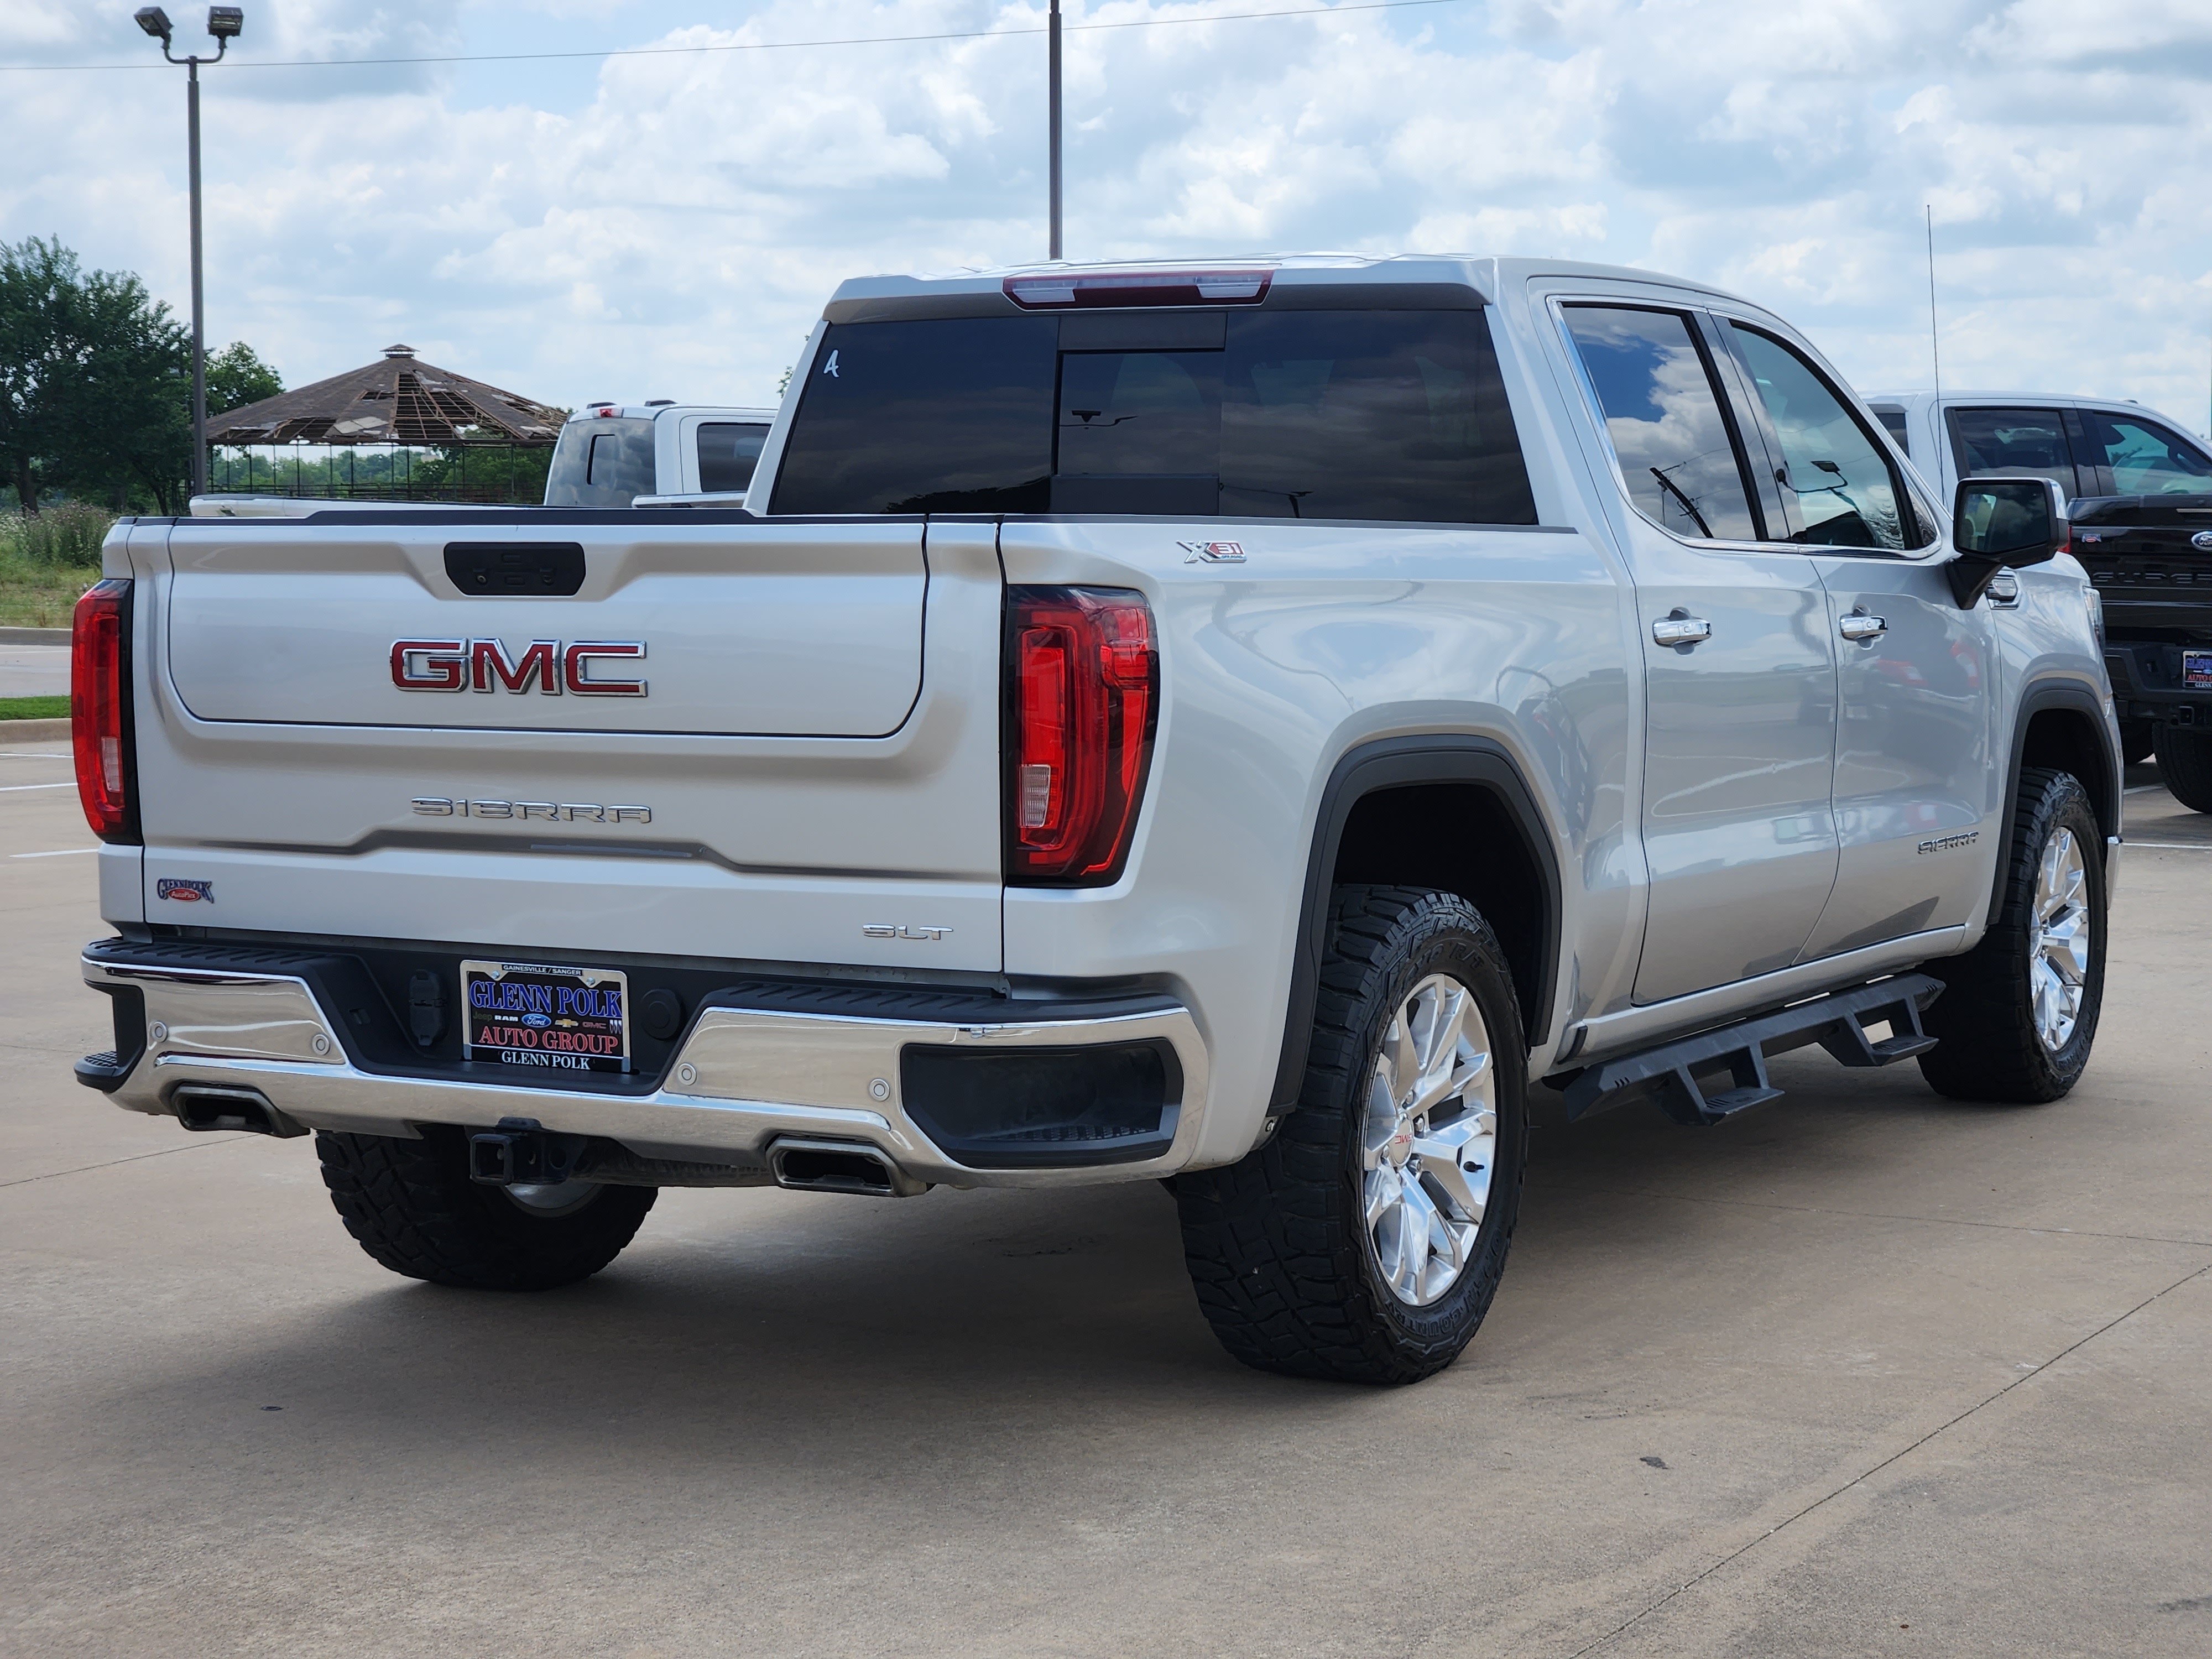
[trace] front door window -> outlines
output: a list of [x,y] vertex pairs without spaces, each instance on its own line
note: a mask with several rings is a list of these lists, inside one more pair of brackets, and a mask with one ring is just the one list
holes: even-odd
[[2112,471],[2113,494],[2125,495],[2193,495],[2212,494],[2212,459],[2165,427],[2144,419],[2085,410],[2081,416],[2092,449]]
[[1731,331],[1781,449],[1776,473],[1787,523],[1781,538],[1803,544],[1901,551],[1922,540],[1905,508],[1895,473],[1881,447],[1809,361],[1776,337],[1739,323]]

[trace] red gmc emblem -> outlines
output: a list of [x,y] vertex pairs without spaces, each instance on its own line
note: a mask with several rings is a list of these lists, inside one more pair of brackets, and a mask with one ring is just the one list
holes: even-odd
[[542,695],[646,696],[646,681],[593,677],[590,665],[599,659],[642,659],[647,648],[642,641],[532,641],[516,660],[498,639],[451,640],[397,640],[390,648],[392,684],[402,690],[441,692],[504,690],[521,695],[535,687]]

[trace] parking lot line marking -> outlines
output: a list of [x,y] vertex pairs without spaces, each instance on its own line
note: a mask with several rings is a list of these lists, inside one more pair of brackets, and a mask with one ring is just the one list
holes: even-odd
[[1668,1200],[1680,1203],[1761,1209],[1789,1213],[1827,1216],[1856,1220],[1876,1219],[1944,1227],[1964,1227],[2020,1231],[2035,1235],[2176,1245],[2200,1249],[2212,1248],[2212,1238],[2130,1234],[2053,1226],[2039,1226],[1956,1216],[1930,1216],[1903,1212],[1869,1212],[1825,1206],[1786,1203],[1774,1200],[1702,1196],[1688,1197],[1676,1192],[1572,1182],[1565,1189],[1577,1194]]
[[2125,840],[2123,843],[2124,847],[2159,850],[2194,850],[2212,851],[2212,842],[2172,843],[2168,842],[2131,840]]
[[198,1150],[204,1146],[218,1146],[247,1139],[246,1133],[213,1135],[205,1139],[85,1166],[79,1166],[27,1177],[0,1181],[0,1188],[115,1167],[131,1163],[173,1155],[185,1151]]
[[9,856],[15,859],[39,859],[94,853],[100,851],[100,848],[78,848],[19,854]]
[[2155,783],[2132,787],[2124,790],[2124,793],[2130,796],[2159,791],[2166,788],[2163,784]]
[[[69,760],[73,758],[72,755],[33,751],[0,750],[0,757],[49,760]],[[0,732],[0,740],[4,740],[4,732]]]
[[75,782],[52,782],[28,785],[9,786],[0,786],[0,793],[11,793],[76,787]]

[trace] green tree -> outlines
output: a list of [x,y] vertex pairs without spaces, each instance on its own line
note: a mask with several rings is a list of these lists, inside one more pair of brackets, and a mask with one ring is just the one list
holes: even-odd
[[70,292],[49,398],[48,450],[54,478],[76,494],[106,497],[112,505],[125,505],[134,484],[152,498],[159,512],[181,511],[190,475],[190,334],[162,303],[153,301],[136,275],[94,271],[79,277]]
[[285,389],[278,372],[261,359],[247,343],[240,340],[208,357],[205,374],[207,410],[211,417],[279,394]]
[[58,244],[31,237],[17,246],[0,242],[0,462],[25,514],[35,514],[45,482],[47,413],[66,295],[75,283],[74,257]]
[[[26,514],[36,514],[41,495],[58,489],[106,500],[117,508],[146,498],[164,514],[183,508],[191,467],[191,347],[188,330],[130,273],[81,270],[76,255],[56,240],[31,238],[17,245],[0,244],[0,465]],[[210,358],[208,404],[212,414],[281,392],[280,378],[242,341]]]

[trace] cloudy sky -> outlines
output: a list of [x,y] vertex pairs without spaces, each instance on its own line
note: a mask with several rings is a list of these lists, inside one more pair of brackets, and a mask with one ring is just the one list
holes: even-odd
[[[2212,2],[2172,0],[1442,0],[1262,18],[1314,0],[1067,0],[1073,30],[1068,43],[1068,251],[1073,258],[1336,249],[1554,254],[1650,267],[1718,283],[1789,316],[1863,389],[1927,384],[1931,372],[1923,205],[1933,206],[1945,381],[2136,398],[2203,430],[2212,375]],[[242,47],[204,80],[210,344],[246,338],[295,385],[356,365],[401,339],[433,361],[564,406],[601,397],[766,402],[835,282],[849,274],[1019,261],[1044,252],[1042,0],[249,0]],[[49,69],[0,73],[0,240],[58,235],[94,266],[135,270],[182,312],[187,304],[182,70]],[[158,62],[121,0],[0,0],[0,64],[52,66]],[[739,46],[979,31],[983,39],[354,67],[362,59]],[[172,3],[189,42],[202,13]]]

